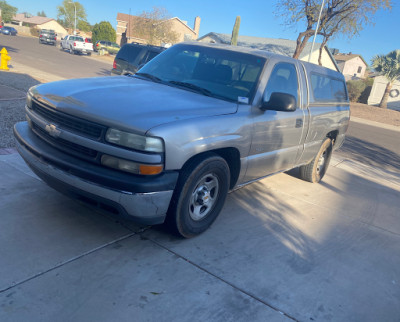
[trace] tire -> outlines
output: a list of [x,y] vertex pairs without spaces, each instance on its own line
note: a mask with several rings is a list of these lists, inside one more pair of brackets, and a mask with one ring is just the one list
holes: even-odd
[[91,56],[91,52],[89,52],[88,51],[87,56]]
[[180,175],[168,211],[167,222],[172,230],[179,235],[186,238],[191,238],[207,230],[217,217],[222,209],[229,189],[230,177],[229,167],[225,160],[213,153],[209,153],[193,160],[185,166]]
[[70,54],[74,55],[75,53],[75,51],[71,48],[73,47],[70,47],[69,52]]
[[309,182],[316,183],[320,182],[324,176],[326,172],[330,162],[332,151],[332,139],[326,138],[323,142],[320,149],[314,159],[308,164],[304,165],[300,167],[300,178],[304,180]]

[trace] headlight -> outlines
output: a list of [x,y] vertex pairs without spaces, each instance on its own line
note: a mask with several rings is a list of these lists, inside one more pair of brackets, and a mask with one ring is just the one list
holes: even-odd
[[107,130],[106,137],[107,142],[138,150],[150,152],[162,152],[164,151],[162,139],[153,137],[149,137],[126,132],[110,128]]
[[106,166],[119,170],[135,174],[148,175],[155,175],[161,173],[163,169],[163,165],[156,165],[140,164],[136,162],[131,161],[122,159],[107,155],[103,155],[101,158],[101,163]]
[[32,97],[33,97],[35,92],[37,92],[36,89],[37,85],[30,87],[27,93],[26,102],[26,104],[28,108],[32,108]]

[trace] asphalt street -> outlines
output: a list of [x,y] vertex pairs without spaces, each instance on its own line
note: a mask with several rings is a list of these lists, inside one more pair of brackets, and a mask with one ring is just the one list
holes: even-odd
[[398,172],[400,168],[400,131],[396,131],[377,126],[351,121],[346,136],[345,142],[339,150],[335,152],[336,155],[357,161],[370,166],[386,169],[386,170]]
[[73,55],[60,49],[59,43],[55,46],[44,44],[39,44],[38,39],[36,38],[20,36],[13,37],[0,34],[0,48],[6,47],[11,57],[11,65],[15,62],[23,64],[65,78],[70,78],[93,77],[110,75],[112,65],[112,61],[103,62],[84,55]]

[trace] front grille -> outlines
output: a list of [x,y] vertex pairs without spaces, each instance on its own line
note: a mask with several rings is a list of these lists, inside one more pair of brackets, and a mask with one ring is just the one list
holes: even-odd
[[97,156],[98,151],[76,144],[71,142],[60,138],[55,138],[51,136],[44,130],[38,126],[34,123],[32,123],[32,128],[35,133],[54,147],[60,150],[76,156],[82,158],[94,161]]
[[88,137],[92,139],[101,140],[102,136],[106,129],[104,126],[82,119],[60,112],[35,101],[32,101],[32,108],[34,112],[43,117],[47,122],[53,122],[58,125],[63,129],[70,130],[78,134]]

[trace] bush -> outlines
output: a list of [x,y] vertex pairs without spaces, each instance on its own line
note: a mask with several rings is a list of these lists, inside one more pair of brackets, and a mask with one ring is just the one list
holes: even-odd
[[30,27],[30,31],[31,35],[35,37],[39,37],[40,32],[39,31],[36,27]]
[[367,101],[372,87],[373,81],[373,79],[361,79],[357,80],[351,80],[347,81],[347,87],[349,96],[349,100],[352,102],[356,102],[365,103],[365,105]]
[[103,21],[95,24],[92,29],[92,41],[94,45],[98,40],[102,40],[114,42],[116,41],[116,32],[115,30],[109,22]]
[[366,87],[365,88],[358,99],[358,102],[365,104],[368,104],[368,99],[370,95],[374,81],[373,77],[365,80]]

